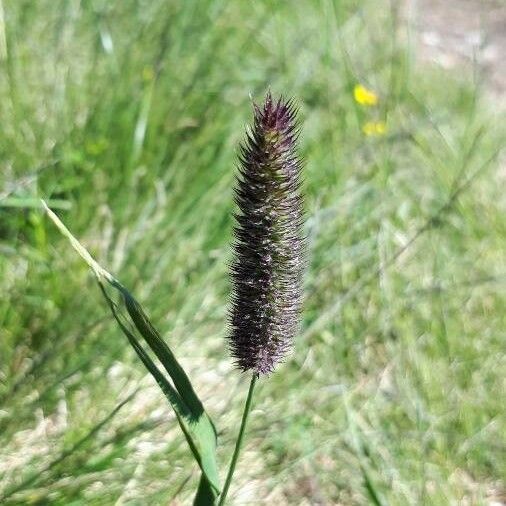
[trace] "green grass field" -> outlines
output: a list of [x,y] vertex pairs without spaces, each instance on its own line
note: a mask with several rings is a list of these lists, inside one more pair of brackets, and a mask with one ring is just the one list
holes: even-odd
[[[506,419],[504,407],[506,356],[506,221],[505,122],[498,106],[486,96],[479,73],[451,72],[418,61],[412,32],[393,3],[352,0],[283,2],[135,0],[0,0],[0,197],[0,504],[102,505],[190,504],[199,476],[170,407],[119,331],[88,269],[40,209],[43,197],[85,246],[136,295],[184,365],[220,431],[219,450],[222,477],[232,451],[248,381],[233,369],[225,343],[231,232],[232,188],[238,143],[251,116],[251,97],[261,101],[267,89],[295,97],[301,110],[309,252],[303,325],[292,356],[271,378],[259,381],[246,441],[230,496],[230,504],[327,505],[497,505],[506,502]],[[377,105],[360,105],[354,98],[354,87],[360,83],[378,95]],[[371,123],[386,125],[386,131],[367,131]]]

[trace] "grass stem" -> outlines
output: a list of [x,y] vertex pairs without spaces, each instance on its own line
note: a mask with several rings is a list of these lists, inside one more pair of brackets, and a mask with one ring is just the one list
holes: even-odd
[[234,451],[224,486],[218,505],[218,506],[222,506],[225,502],[228,491],[231,484],[236,465],[238,459],[247,421],[251,408],[254,388],[257,380],[257,374],[253,374],[252,376],[246,401],[242,418],[241,424]]

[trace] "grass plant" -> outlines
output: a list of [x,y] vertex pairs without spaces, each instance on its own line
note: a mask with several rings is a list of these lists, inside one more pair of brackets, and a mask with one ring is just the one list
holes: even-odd
[[240,463],[228,496],[230,504],[486,505],[503,500],[506,474],[504,391],[506,307],[506,210],[504,158],[505,123],[502,105],[487,94],[478,64],[473,73],[452,72],[418,60],[411,28],[388,3],[364,0],[284,2],[45,0],[0,0],[0,503],[5,504],[99,505],[120,504],[190,504],[200,478],[170,406],[121,335],[86,267],[43,213],[39,198],[45,199],[100,264],[109,267],[136,296],[189,375],[212,419],[220,419],[218,459],[224,463],[232,457],[247,386],[225,353],[226,319],[235,151],[250,112],[249,94],[258,99],[269,86],[297,97],[304,129],[300,150],[304,159],[309,263],[302,330],[282,371],[257,387]]

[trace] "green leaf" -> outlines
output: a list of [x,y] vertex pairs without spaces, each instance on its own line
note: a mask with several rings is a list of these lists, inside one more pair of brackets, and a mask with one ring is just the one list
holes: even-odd
[[[128,290],[108,272],[99,265],[52,211],[41,201],[48,215],[58,228],[69,240],[74,248],[94,272],[102,292],[110,307],[114,317],[136,353],[155,380],[167,398],[174,410],[178,421],[193,454],[203,473],[196,499],[206,501],[197,504],[212,504],[208,498],[215,498],[220,492],[219,478],[216,457],[217,437],[215,427],[194,390],[190,380],[170,349],[150,321],[140,305]],[[118,306],[109,295],[104,281],[119,292],[127,310],[128,317],[122,313]],[[161,363],[171,380],[161,371],[140,343],[137,332],[142,336],[149,347]]]
[[198,489],[192,506],[213,506],[216,502],[216,497],[213,492],[208,482],[202,474],[199,484]]

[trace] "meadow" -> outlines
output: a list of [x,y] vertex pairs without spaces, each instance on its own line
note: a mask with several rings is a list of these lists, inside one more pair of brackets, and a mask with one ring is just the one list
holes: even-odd
[[0,504],[102,505],[190,504],[199,476],[170,407],[117,328],[89,270],[39,206],[42,197],[102,265],[116,275],[134,293],[186,369],[219,429],[219,462],[227,462],[232,452],[248,380],[233,368],[226,345],[234,181],[238,144],[251,117],[251,99],[261,101],[267,91],[294,97],[300,109],[308,249],[303,324],[292,355],[272,376],[259,381],[244,448],[228,504],[329,505],[497,505],[506,502],[506,419],[504,405],[506,359],[506,181],[504,108],[486,93],[479,70],[454,72],[419,60],[411,26],[396,3],[367,0],[236,1],[214,0],[0,0]]

